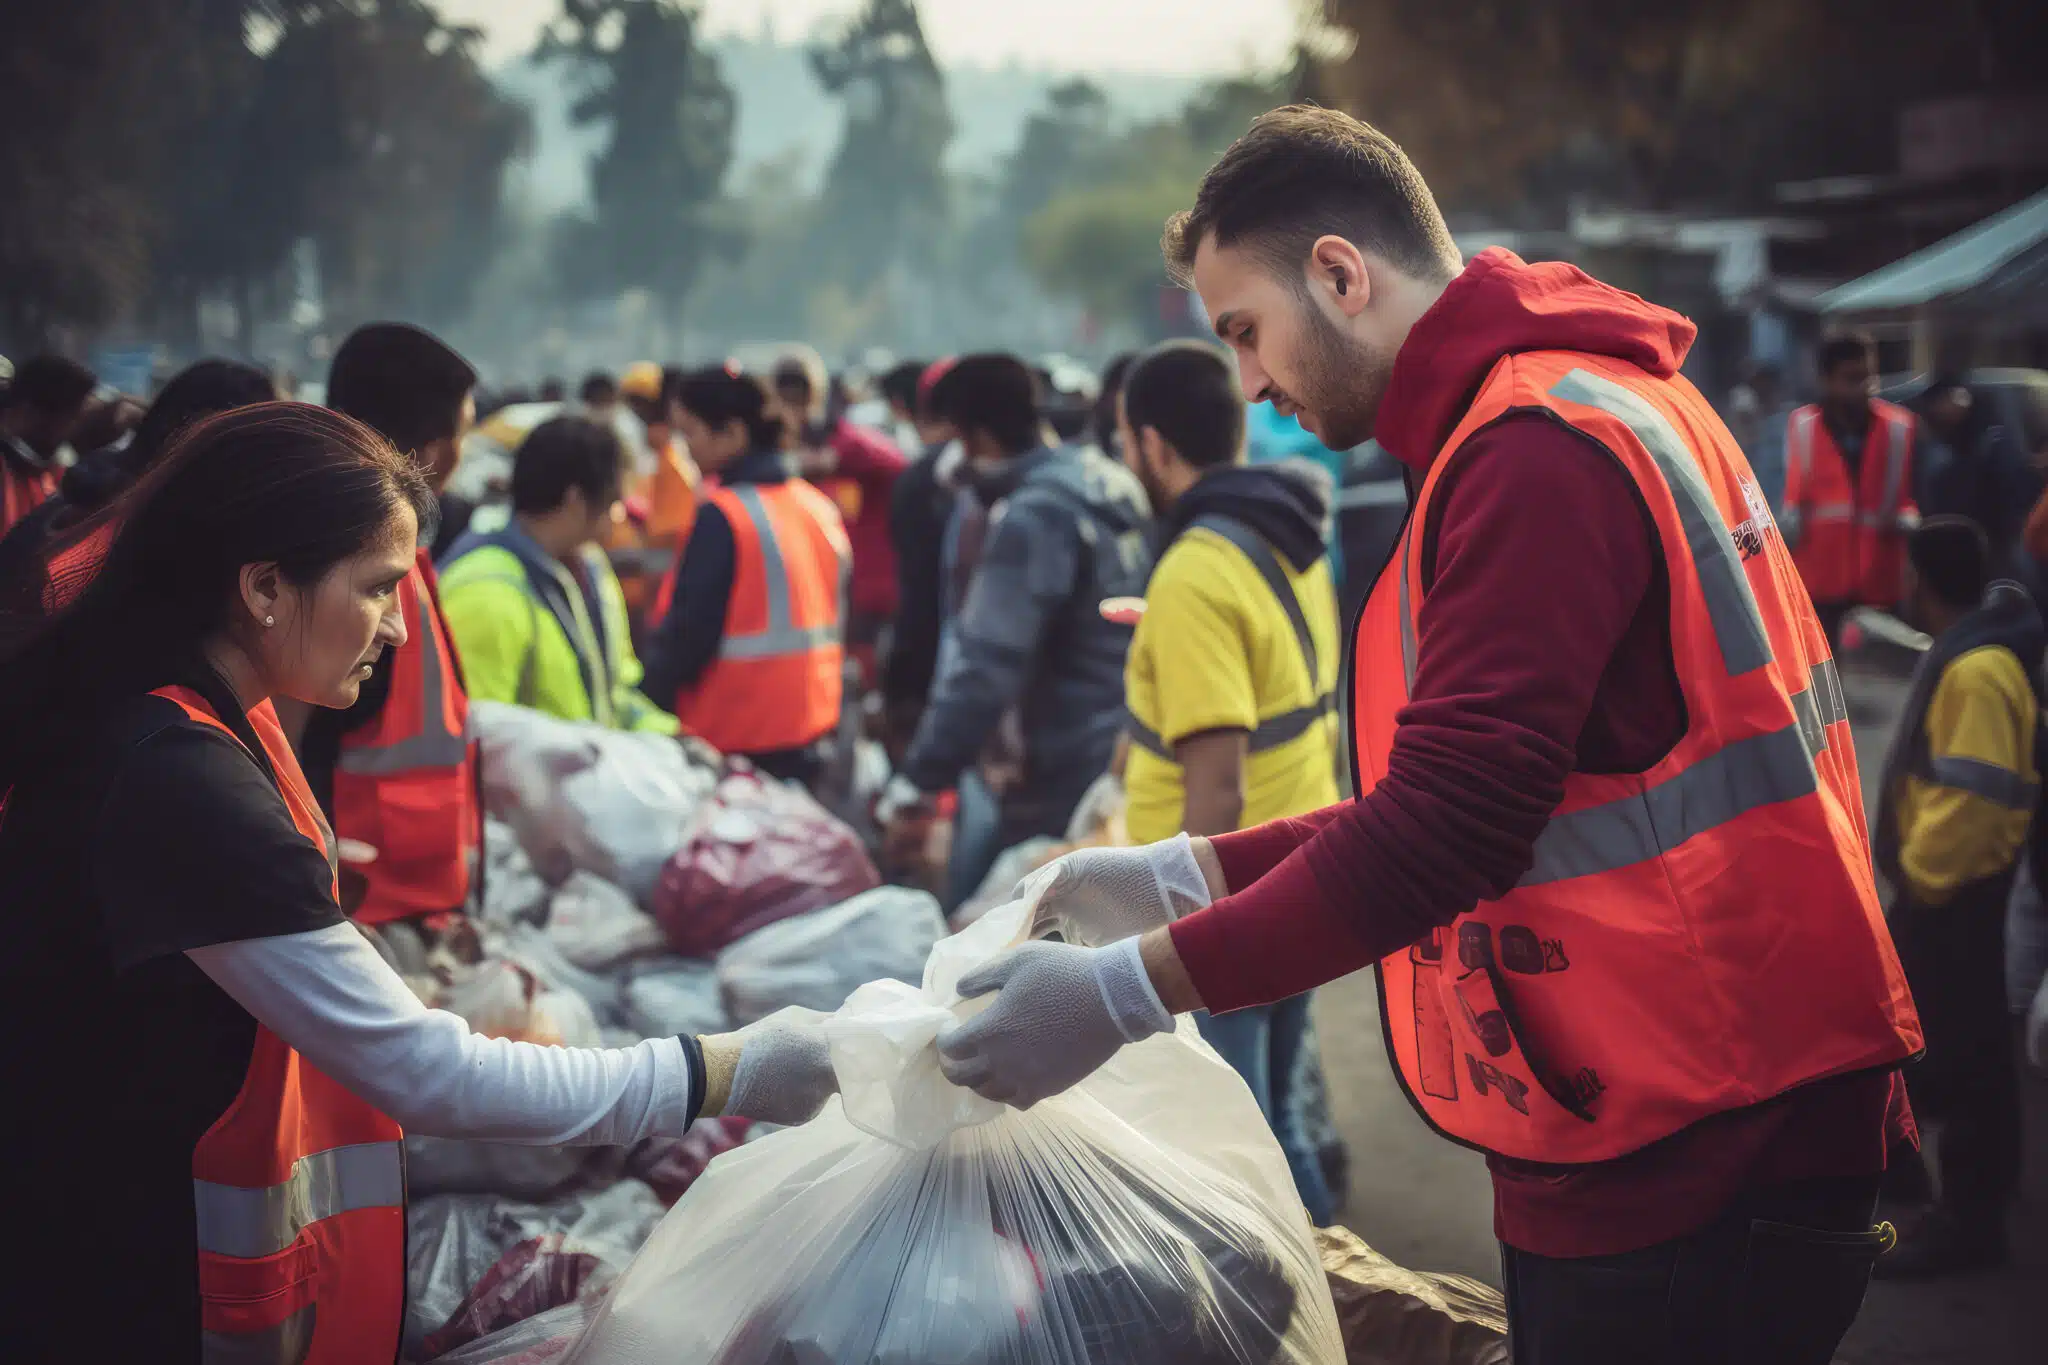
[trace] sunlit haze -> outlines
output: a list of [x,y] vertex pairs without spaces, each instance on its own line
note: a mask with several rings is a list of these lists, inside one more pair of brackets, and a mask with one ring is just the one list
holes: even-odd
[[[940,62],[951,65],[997,66],[1011,61],[1025,66],[1080,71],[1228,72],[1282,61],[1296,33],[1297,0],[1215,0],[1191,5],[1187,0],[1035,0],[1021,5],[1000,0],[921,0],[919,9],[925,32]],[[783,41],[801,41],[822,21],[854,11],[858,0],[706,0],[706,25],[715,33],[758,34],[766,27]],[[438,0],[437,9],[450,20],[476,25],[486,31],[485,63],[493,66],[529,51],[540,26],[562,12],[558,0]]]

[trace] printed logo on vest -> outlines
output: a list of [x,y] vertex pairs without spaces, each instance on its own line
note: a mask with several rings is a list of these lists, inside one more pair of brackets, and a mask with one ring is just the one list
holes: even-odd
[[1749,516],[1731,529],[1730,534],[1743,559],[1747,560],[1763,552],[1770,536],[1778,532],[1768,501],[1757,484],[1752,480],[1745,479],[1739,482]]

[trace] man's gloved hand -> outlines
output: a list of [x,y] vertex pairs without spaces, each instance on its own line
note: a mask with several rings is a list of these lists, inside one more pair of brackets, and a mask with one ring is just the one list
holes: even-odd
[[1088,945],[1104,944],[1147,932],[1211,904],[1207,879],[1194,857],[1190,838],[1184,833],[1167,840],[1135,848],[1084,848],[1060,857],[1026,879],[1019,888],[1043,886],[1032,930],[1034,936],[1057,931],[1070,942]]
[[702,1037],[708,1088],[702,1113],[738,1116],[781,1125],[803,1124],[814,1117],[839,1087],[821,1023],[827,1016],[814,1010],[791,1006],[732,1033]]
[[1046,942],[1018,946],[963,977],[958,986],[963,998],[997,992],[994,1000],[974,1018],[946,1026],[936,1039],[941,1069],[948,1079],[989,1099],[1025,1109],[1084,1080],[1126,1044],[1173,1028],[1173,1017],[1164,1007],[1140,959],[1138,938],[1127,938],[1101,949]]

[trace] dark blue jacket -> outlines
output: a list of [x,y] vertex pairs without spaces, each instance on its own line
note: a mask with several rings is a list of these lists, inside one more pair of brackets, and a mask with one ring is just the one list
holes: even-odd
[[977,480],[980,497],[991,509],[991,523],[962,607],[948,630],[930,700],[903,763],[903,774],[925,792],[949,788],[974,764],[1007,710],[1016,706],[1021,720],[1025,773],[1017,794],[1078,791],[1107,768],[1122,723],[1124,663],[1132,631],[1102,619],[1098,605],[1107,596],[1141,596],[1152,564],[1146,499],[1133,474],[1093,451],[1065,447],[1034,451]]

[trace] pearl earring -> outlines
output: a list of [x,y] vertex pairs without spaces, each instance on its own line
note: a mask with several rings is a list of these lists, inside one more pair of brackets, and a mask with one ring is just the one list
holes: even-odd
[[264,625],[267,627],[272,627],[275,623],[275,617],[267,615],[264,619]]

